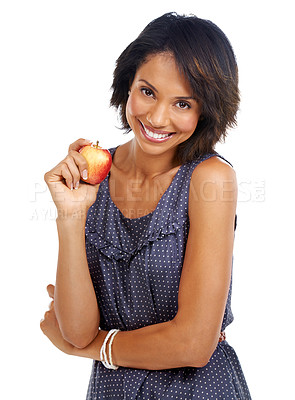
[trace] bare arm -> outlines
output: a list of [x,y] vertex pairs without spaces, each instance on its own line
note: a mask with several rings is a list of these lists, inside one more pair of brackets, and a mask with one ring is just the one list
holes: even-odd
[[62,220],[57,219],[57,225],[59,241],[59,250],[55,292],[55,306],[56,314],[65,338],[74,345],[79,347],[83,347],[90,343],[97,334],[100,320],[100,316],[94,289],[89,272],[85,247],[85,222],[83,217],[82,219]]
[[[188,366],[201,367],[207,364],[217,345],[229,287],[234,233],[234,220],[236,207],[237,191],[236,179],[233,168],[215,158],[205,161],[197,167],[192,177],[189,204],[190,229],[180,283],[178,312],[172,321],[148,326],[131,331],[118,332],[112,345],[113,362],[119,366],[155,370]],[[82,349],[73,348],[70,354],[99,360],[99,352],[107,331],[100,331],[92,343]]]
[[[113,360],[114,364],[126,367],[150,369],[163,369],[189,366],[196,367],[201,367],[207,364],[218,343],[230,282],[234,234],[234,221],[236,209],[237,193],[237,187],[235,173],[231,167],[218,159],[214,158],[200,164],[193,173],[190,190],[189,205],[190,229],[180,283],[177,314],[172,321],[156,324],[132,331],[121,332],[117,334],[112,346]],[[84,349],[78,350],[74,354],[99,359],[99,350],[106,333],[102,332],[93,343]]]
[[97,334],[100,320],[100,316],[95,293],[89,272],[85,247],[85,225],[88,208],[95,202],[98,185],[94,186],[80,182],[80,178],[88,166],[86,160],[78,151],[81,147],[90,143],[82,138],[70,145],[68,156],[50,171],[45,174],[45,180],[49,188],[58,212],[57,225],[59,244],[59,250],[55,292],[54,295],[56,316],[64,338],[69,342],[78,347],[84,347],[92,341]]

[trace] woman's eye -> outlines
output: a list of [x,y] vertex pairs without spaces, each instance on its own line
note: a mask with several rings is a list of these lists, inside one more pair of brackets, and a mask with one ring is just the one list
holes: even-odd
[[152,97],[153,95],[153,94],[152,90],[151,90],[147,88],[142,88],[141,90],[144,95],[148,97]]
[[189,109],[191,108],[190,104],[181,101],[177,103],[178,107],[181,109]]

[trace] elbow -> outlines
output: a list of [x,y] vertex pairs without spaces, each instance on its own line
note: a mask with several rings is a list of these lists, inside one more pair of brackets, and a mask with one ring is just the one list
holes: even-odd
[[213,335],[212,336],[208,334],[201,333],[195,336],[190,345],[191,349],[188,361],[189,361],[189,366],[195,367],[199,368],[204,367],[208,364],[213,354],[216,349],[217,344]]
[[85,329],[80,329],[76,327],[62,327],[61,325],[61,332],[64,339],[75,347],[81,349],[87,347],[94,339],[97,335],[99,328],[94,328],[91,330],[85,331]]
[[65,340],[77,348],[84,348],[88,346],[94,339],[97,335],[99,330],[100,319],[97,315],[88,319],[81,321],[81,319],[75,318],[68,313],[65,317],[64,314],[57,312],[59,311],[56,307],[56,315],[59,327],[62,335]]
[[85,348],[91,343],[93,339],[92,340],[86,337],[82,337],[84,336],[69,334],[71,335],[63,334],[64,339],[71,344],[76,348],[81,349]]
[[190,361],[190,366],[196,368],[201,368],[206,366],[210,360],[211,357],[207,357],[205,356],[201,358],[200,356],[196,356],[196,358]]
[[184,362],[185,366],[189,367],[200,368],[205,367],[208,363],[209,362],[212,355],[206,347],[201,348],[200,344],[196,347],[193,342],[187,342],[189,343],[186,347],[185,352],[186,350],[186,356]]
[[97,334],[97,333],[94,335],[87,335],[74,332],[72,332],[62,331],[62,334],[65,340],[71,344],[75,347],[79,349],[82,349],[86,347],[93,341]]
[[179,329],[177,329],[178,342],[179,346],[179,354],[181,358],[181,363],[183,367],[188,367],[201,368],[207,365],[215,349],[213,341],[209,339],[207,335],[201,332],[198,334],[196,330],[192,327],[185,327],[183,324],[180,328],[178,324]]

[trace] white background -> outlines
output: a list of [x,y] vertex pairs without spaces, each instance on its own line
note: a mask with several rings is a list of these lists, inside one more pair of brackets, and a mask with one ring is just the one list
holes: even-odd
[[200,1],[196,0],[157,2],[131,1],[113,2],[50,0],[22,1],[9,0],[0,2],[0,90],[1,168],[2,172],[1,193],[1,344],[1,368],[0,399],[85,400],[92,361],[64,355],[57,350],[40,331],[39,323],[49,303],[45,285],[54,283],[57,257],[57,239],[55,221],[55,210],[42,176],[65,156],[69,144],[78,138],[99,139],[102,147],[110,147],[128,140],[132,135],[124,136],[116,127],[118,123],[115,112],[108,107],[114,64],[121,51],[134,39],[150,20],[167,12],[192,13],[215,22],[229,37],[238,59],[242,100],[237,128],[231,131],[226,142],[216,149],[233,164],[239,181],[238,224],[235,240],[232,308],[236,319],[227,330],[227,339],[237,352],[254,400],[293,399],[294,322],[294,282],[292,272],[294,268],[294,191],[293,187],[294,97],[294,25],[290,1]]

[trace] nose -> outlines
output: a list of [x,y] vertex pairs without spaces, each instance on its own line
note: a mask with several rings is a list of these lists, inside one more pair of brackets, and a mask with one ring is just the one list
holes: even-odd
[[169,125],[170,124],[169,107],[166,105],[162,103],[157,102],[149,111],[146,116],[147,121],[151,124],[153,128],[159,129]]

